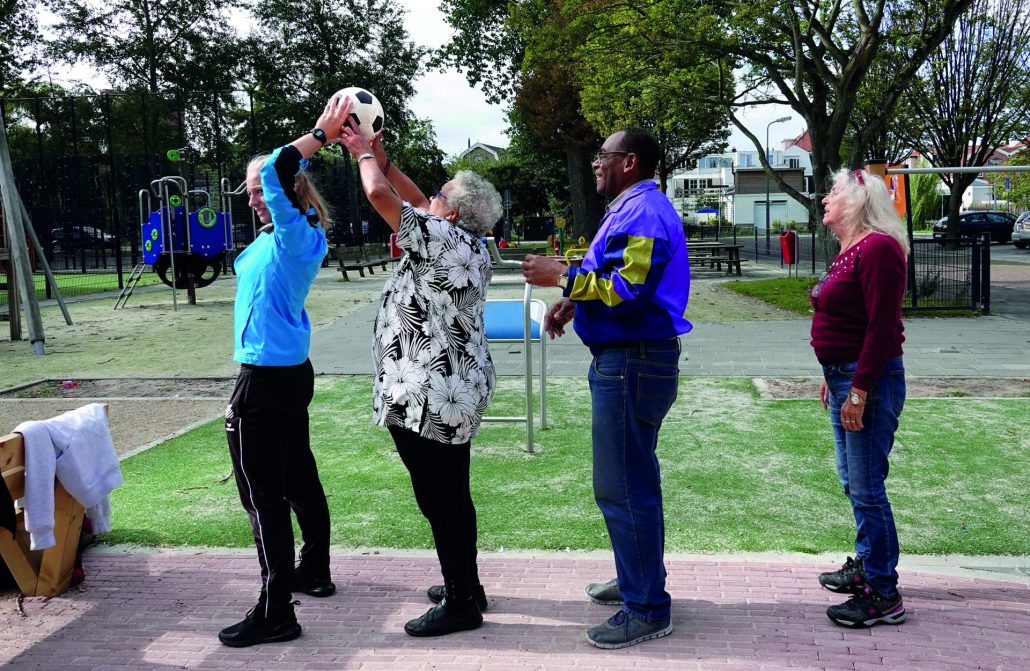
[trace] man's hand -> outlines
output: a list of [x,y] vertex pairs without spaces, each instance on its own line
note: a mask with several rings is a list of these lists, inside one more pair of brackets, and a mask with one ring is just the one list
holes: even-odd
[[574,304],[569,298],[562,298],[551,306],[545,316],[543,326],[545,332],[549,334],[552,340],[556,337],[561,337],[564,333],[564,325],[568,323],[574,316]]
[[556,258],[532,255],[527,255],[522,263],[523,276],[528,284],[544,287],[556,286],[560,275],[567,271],[568,266]]
[[825,379],[820,381],[819,392],[819,398],[825,411],[829,406],[829,390],[828,385]]

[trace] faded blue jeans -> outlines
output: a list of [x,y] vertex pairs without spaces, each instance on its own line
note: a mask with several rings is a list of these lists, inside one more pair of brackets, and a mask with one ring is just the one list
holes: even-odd
[[665,589],[666,573],[664,562],[664,520],[659,462],[656,453],[659,428],[677,396],[679,347],[679,338],[660,341],[644,341],[595,350],[588,376],[592,403],[593,480],[595,499],[603,515],[614,551],[617,575],[626,610],[648,621],[668,619],[672,600]]
[[893,598],[897,590],[899,549],[895,523],[885,484],[889,469],[888,459],[906,397],[906,385],[902,357],[889,359],[883,372],[869,391],[862,419],[863,431],[846,431],[840,421],[840,410],[850,391],[857,366],[856,362],[822,367],[829,389],[829,412],[836,448],[836,468],[845,493],[851,503],[856,524],[855,552],[862,558],[869,584],[886,597]]

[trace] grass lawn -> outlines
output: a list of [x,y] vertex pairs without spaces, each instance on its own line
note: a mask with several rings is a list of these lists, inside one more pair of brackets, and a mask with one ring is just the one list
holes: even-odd
[[[663,473],[669,551],[849,551],[854,534],[852,514],[835,476],[830,429],[817,401],[762,401],[748,379],[692,378],[681,381],[680,396],[664,426],[659,451]],[[1024,554],[1030,551],[1030,517],[1026,513],[1026,493],[1030,487],[1030,439],[1024,427],[1030,401],[910,400],[903,414],[888,482],[904,553]],[[610,545],[592,497],[588,392],[584,379],[552,379],[547,430],[538,432],[538,454],[523,452],[525,433],[518,425],[486,424],[473,444],[473,491],[479,515],[480,549],[601,549]],[[431,535],[414,502],[409,480],[386,432],[370,423],[370,380],[364,377],[318,378],[312,412],[313,447],[329,499],[334,544],[352,547],[432,548]],[[107,541],[173,546],[200,545],[247,547],[253,540],[232,479],[221,481],[231,470],[221,422],[216,421],[124,461],[125,484],[112,494],[114,531]],[[504,378],[490,413],[515,415],[519,401],[519,380]]]
[[[787,278],[774,278],[750,281],[736,280],[722,283],[720,286],[739,294],[759,299],[777,307],[807,317],[813,315],[809,300],[809,292],[818,279],[814,276]],[[961,309],[939,309],[905,313],[904,318],[959,317],[973,317],[979,315],[976,311]]]
[[722,283],[723,287],[740,294],[760,299],[783,309],[799,314],[808,316],[812,313],[809,301],[809,291],[818,278],[814,276],[791,278],[775,278],[751,281],[744,281],[738,280]]
[[[118,290],[118,274],[113,273],[55,273],[55,279],[62,294],[65,298],[81,295]],[[46,299],[45,289],[46,279],[45,275],[37,274],[33,276],[35,288],[40,299]],[[140,279],[137,286],[144,286],[159,283],[160,279],[155,272],[145,272]],[[7,277],[5,273],[0,273],[0,284],[7,283]],[[123,274],[126,281],[132,269],[128,266]],[[6,294],[2,294],[6,303]]]

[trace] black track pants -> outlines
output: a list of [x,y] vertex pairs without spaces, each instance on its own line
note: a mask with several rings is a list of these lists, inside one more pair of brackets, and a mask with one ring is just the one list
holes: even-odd
[[291,596],[290,585],[294,568],[294,541],[290,509],[296,513],[303,540],[301,562],[309,575],[329,577],[329,514],[324,492],[310,447],[307,409],[313,395],[314,374],[310,361],[294,366],[280,367],[243,365],[227,409],[225,428],[240,500],[250,519],[261,569],[262,587],[259,603],[269,616],[289,607]]

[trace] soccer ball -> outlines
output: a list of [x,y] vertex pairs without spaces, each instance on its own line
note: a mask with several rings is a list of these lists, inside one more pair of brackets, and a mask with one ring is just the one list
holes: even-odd
[[346,124],[358,132],[367,140],[371,141],[375,135],[383,128],[385,121],[383,109],[377,98],[367,90],[357,87],[348,87],[337,92],[333,97],[350,97],[355,103]]

